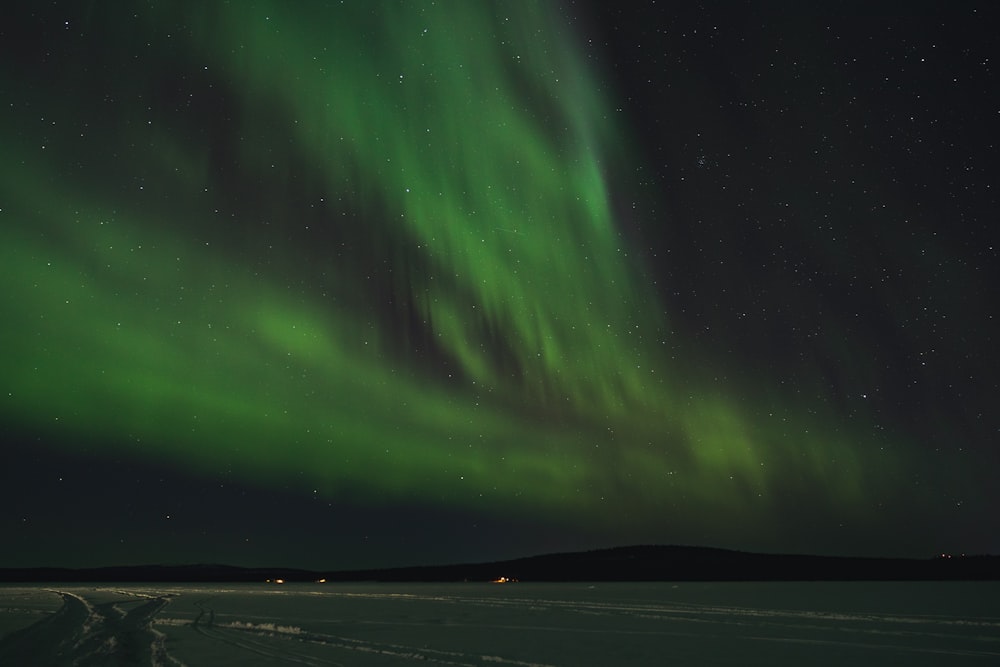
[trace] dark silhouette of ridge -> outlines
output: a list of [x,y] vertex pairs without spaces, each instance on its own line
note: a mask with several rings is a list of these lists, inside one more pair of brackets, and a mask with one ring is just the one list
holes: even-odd
[[62,568],[0,568],[0,581],[7,582],[310,582],[428,582],[493,581],[502,577],[512,580],[558,582],[591,581],[860,581],[1000,580],[1000,557],[991,555],[971,556],[941,556],[925,559],[837,557],[825,556],[753,553],[701,547],[648,545],[542,555],[497,562],[323,572],[288,568],[245,568],[222,565],[153,565],[78,569]]

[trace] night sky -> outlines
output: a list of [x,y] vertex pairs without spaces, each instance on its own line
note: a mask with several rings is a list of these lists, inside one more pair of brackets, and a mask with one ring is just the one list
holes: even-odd
[[884,556],[1000,552],[998,287],[1000,135],[997,11],[990,2],[590,2],[149,0],[141,2],[28,2],[2,11],[0,35],[0,566],[218,562],[336,569],[483,560],[638,543],[689,544],[759,551]]

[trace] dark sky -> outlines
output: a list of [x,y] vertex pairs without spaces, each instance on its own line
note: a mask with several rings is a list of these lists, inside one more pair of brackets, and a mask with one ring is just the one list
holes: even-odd
[[759,551],[884,556],[1000,552],[996,336],[998,123],[996,10],[989,3],[853,2],[392,2],[28,2],[0,20],[0,312],[1,566],[211,562],[337,568],[471,561],[636,543],[693,544]]

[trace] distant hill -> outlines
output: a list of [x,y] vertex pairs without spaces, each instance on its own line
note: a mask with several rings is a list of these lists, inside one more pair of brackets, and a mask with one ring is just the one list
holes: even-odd
[[0,569],[0,582],[261,582],[269,581],[310,582],[323,579],[329,582],[427,582],[492,581],[502,577],[522,581],[570,582],[579,581],[904,581],[931,580],[1000,580],[1000,556],[943,556],[927,559],[859,558],[751,553],[711,548],[679,546],[631,546],[580,552],[550,554],[498,562],[325,572],[283,568],[243,568],[220,565],[163,566],[159,565],[93,568],[84,569],[42,568]]
[[400,568],[341,572],[324,575],[330,581],[489,581],[501,577],[515,578],[521,581],[763,581],[937,580],[1000,580],[1000,557],[990,556],[939,557],[928,559],[855,558],[751,553],[711,548],[679,546],[630,546],[582,552],[550,554],[492,563]]

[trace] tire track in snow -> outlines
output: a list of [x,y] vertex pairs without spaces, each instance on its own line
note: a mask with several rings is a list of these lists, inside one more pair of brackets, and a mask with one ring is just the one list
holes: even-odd
[[66,592],[49,591],[61,596],[63,603],[62,607],[54,613],[27,627],[6,636],[0,641],[0,664],[25,664],[52,665],[71,664],[73,648],[80,639],[85,635],[88,622],[93,617],[93,610],[87,602],[78,596]]
[[[94,606],[77,594],[61,591],[50,591],[61,596],[64,604],[58,611],[30,626],[0,639],[0,664],[94,667],[111,664],[122,664],[157,667],[180,664],[168,655],[164,646],[164,635],[151,627],[156,614],[170,601],[167,597],[145,596],[139,600],[115,601]],[[143,602],[129,611],[122,610],[121,605]]]

